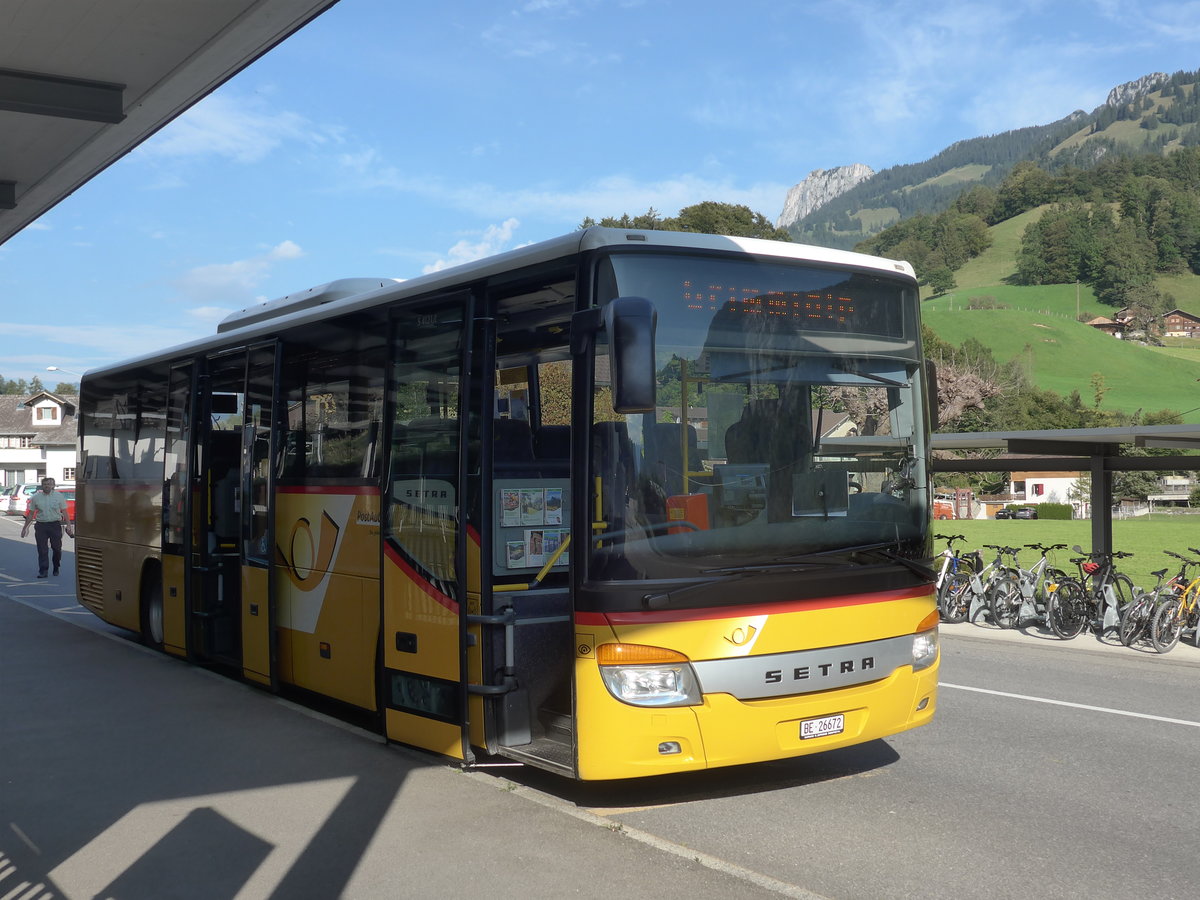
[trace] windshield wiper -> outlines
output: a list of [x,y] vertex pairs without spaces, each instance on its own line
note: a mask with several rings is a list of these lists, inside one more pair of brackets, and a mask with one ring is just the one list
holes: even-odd
[[653,609],[666,608],[672,600],[682,594],[717,584],[739,580],[745,577],[768,573],[775,574],[800,574],[816,569],[829,568],[838,564],[834,562],[826,563],[769,563],[720,567],[701,570],[701,574],[717,577],[695,582],[673,589],[651,594],[646,594],[641,598],[644,606]]
[[884,542],[776,558],[773,562],[701,569],[701,574],[716,577],[682,586],[676,589],[646,594],[641,598],[644,606],[651,609],[666,608],[672,600],[680,595],[700,588],[709,587],[722,581],[735,581],[745,577],[763,574],[802,574],[818,569],[834,568],[852,563],[851,557],[860,553],[873,553],[908,569],[925,581],[935,581],[938,574],[925,565],[902,556],[886,548],[895,546],[894,542]]
[[926,580],[936,580],[937,573],[924,564],[900,555],[890,548],[896,546],[895,541],[875,543],[786,557],[776,558],[780,564],[837,556],[848,558],[858,554],[876,554],[905,567]]
[[870,553],[883,557],[908,569],[926,581],[935,582],[939,574],[923,563],[902,556],[894,551],[886,549],[886,546],[863,548],[857,552]]

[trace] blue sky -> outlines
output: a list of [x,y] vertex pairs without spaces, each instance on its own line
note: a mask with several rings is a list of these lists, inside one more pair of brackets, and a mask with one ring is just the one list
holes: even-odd
[[1102,104],[1111,87],[1150,73],[1200,69],[1200,2],[1089,0],[812,0],[527,0],[451,0],[438,4],[344,0],[0,247],[0,376],[58,382],[48,364],[76,372],[210,334],[227,311],[346,276],[408,277],[572,231],[585,218],[656,210],[668,215],[703,199],[745,204],[775,220],[788,189],[813,170],[858,162],[879,169],[927,159],[955,141],[1048,121]]

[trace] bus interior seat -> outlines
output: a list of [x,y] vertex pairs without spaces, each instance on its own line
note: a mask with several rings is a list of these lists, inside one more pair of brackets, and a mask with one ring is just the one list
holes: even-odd
[[564,460],[569,460],[570,454],[570,427],[565,425],[543,425],[536,432],[534,438],[534,449],[537,459]]
[[593,452],[594,474],[605,478],[601,510],[603,520],[609,523],[610,529],[622,529],[625,516],[626,500],[636,479],[634,453],[625,422],[601,422],[594,425],[593,432]]
[[529,424],[524,419],[498,418],[493,420],[494,457],[497,467],[527,464],[532,464],[534,460],[533,437]]
[[777,402],[773,399],[758,399],[749,401],[743,409],[741,417],[728,428],[725,435],[726,456],[729,463],[750,463],[766,461],[766,452],[764,438],[772,429],[778,413]]
[[534,433],[525,419],[493,419],[493,455],[496,474],[501,477],[569,477],[569,454],[557,459],[543,459],[535,455]]
[[686,426],[687,440],[687,460],[685,464],[680,441],[680,424],[658,423],[646,428],[645,458],[648,472],[656,479],[666,479],[661,485],[668,495],[677,495],[683,492],[683,475],[685,471],[695,471],[699,464],[696,431],[690,424]]

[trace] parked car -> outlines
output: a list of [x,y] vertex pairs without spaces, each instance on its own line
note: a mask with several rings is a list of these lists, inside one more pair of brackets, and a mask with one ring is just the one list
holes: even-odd
[[6,512],[9,515],[25,516],[29,498],[40,489],[40,483],[26,483],[15,486],[16,490],[9,496]]
[[1015,510],[1014,518],[1019,519],[1036,519],[1039,517],[1036,509],[1032,507],[1022,507]]
[[75,494],[75,488],[71,486],[69,487],[57,487],[56,491],[64,495],[67,503],[67,517],[69,522],[75,523],[75,509],[76,505]]
[[996,511],[994,518],[998,520],[1001,519],[1010,519],[1014,517],[1012,510],[1005,508],[1001,508]]

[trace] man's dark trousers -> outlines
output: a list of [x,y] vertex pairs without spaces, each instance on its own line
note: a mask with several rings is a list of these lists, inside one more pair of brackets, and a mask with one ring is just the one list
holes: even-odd
[[38,556],[39,576],[44,576],[48,573],[50,561],[50,551],[53,550],[53,572],[58,573],[61,564],[62,552],[62,538],[63,530],[61,522],[44,523],[35,522],[34,527]]

